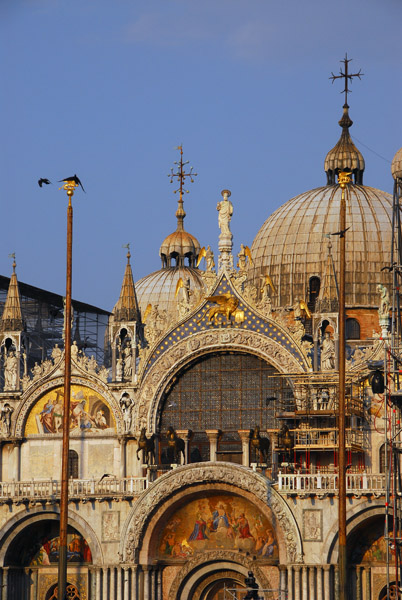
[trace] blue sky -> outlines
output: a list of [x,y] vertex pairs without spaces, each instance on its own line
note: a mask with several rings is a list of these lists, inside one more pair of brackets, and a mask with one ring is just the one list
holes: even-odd
[[[235,253],[242,242],[250,246],[260,226],[276,208],[295,195],[325,184],[324,157],[339,139],[343,100],[341,83],[330,84],[329,75],[338,72],[346,51],[352,60],[351,69],[365,73],[361,80],[354,80],[350,97],[351,134],[366,160],[365,184],[393,193],[389,162],[402,145],[400,28],[402,9],[400,0],[287,0],[149,0],[0,0],[1,90],[0,94],[2,230],[0,241],[0,274],[11,274],[9,254],[16,251],[18,279],[64,295],[66,194],[58,189],[57,180],[78,173],[87,193],[77,192],[74,198],[74,242],[73,297],[110,310],[119,294],[125,263],[123,244],[131,243],[135,280],[160,268],[159,247],[164,238],[175,229],[177,198],[167,175],[179,155],[175,147],[182,142],[185,156],[198,174],[185,199],[186,229],[217,251],[218,230],[216,205],[222,189],[230,188],[235,211],[232,221]],[[38,177],[48,177],[54,184],[40,190],[37,184]]]

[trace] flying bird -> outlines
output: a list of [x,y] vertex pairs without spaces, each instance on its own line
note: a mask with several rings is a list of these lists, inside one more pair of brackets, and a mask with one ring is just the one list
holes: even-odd
[[72,181],[78,185],[80,185],[82,189],[84,192],[85,194],[85,190],[78,176],[75,173],[75,175],[70,177],[64,178],[61,180],[58,181],[61,182],[68,182]]
[[98,483],[102,482],[103,479],[111,477],[114,477],[114,475],[106,473],[105,474],[104,473],[100,479],[99,479]]
[[51,181],[49,179],[45,178],[41,178],[38,180],[38,184],[41,188],[43,185],[43,184],[47,184],[45,185],[51,184]]
[[334,233],[329,234],[332,235],[339,235],[341,238],[345,236],[345,233],[351,228],[349,227],[347,228],[342,230]]

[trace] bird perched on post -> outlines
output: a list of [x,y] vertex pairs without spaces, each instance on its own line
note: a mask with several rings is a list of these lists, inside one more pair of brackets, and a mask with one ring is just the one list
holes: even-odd
[[51,181],[49,179],[45,178],[41,178],[38,180],[38,184],[41,188],[43,185],[43,184],[47,184],[45,185],[51,184]]
[[85,194],[85,190],[80,180],[76,174],[73,175],[75,176],[68,177],[58,181],[61,182],[68,182],[72,181],[78,185],[80,185],[82,189],[84,192]]

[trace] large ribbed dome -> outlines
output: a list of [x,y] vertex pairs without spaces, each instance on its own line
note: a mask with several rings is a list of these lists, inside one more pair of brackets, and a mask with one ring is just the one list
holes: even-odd
[[[328,235],[339,231],[339,219],[341,192],[339,185],[331,185],[311,190],[288,201],[267,219],[255,238],[251,249],[254,265],[248,277],[259,287],[261,281],[260,276],[268,272],[278,292],[271,299],[274,306],[289,305],[298,299],[308,299],[311,278],[316,277],[323,279],[327,257]],[[351,184],[348,190],[346,201],[346,225],[351,228],[346,234],[346,305],[363,306],[378,306],[378,294],[375,286],[380,282],[385,283],[389,276],[379,270],[385,265],[389,264],[391,243],[392,198],[389,194],[370,187]],[[333,258],[337,270],[339,256],[339,236],[331,236]]]
[[136,291],[138,303],[143,316],[148,305],[157,306],[159,311],[166,310],[168,314],[173,315],[177,318],[177,301],[175,297],[177,283],[181,277],[184,282],[190,279],[190,291],[197,293],[205,288],[203,283],[199,270],[195,268],[185,267],[171,267],[169,268],[163,268],[144,277],[136,283]]

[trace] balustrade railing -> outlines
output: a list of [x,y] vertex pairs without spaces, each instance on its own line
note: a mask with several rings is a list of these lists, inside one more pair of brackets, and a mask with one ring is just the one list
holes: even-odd
[[[317,473],[315,474],[286,474],[278,473],[278,491],[288,493],[318,493],[322,492],[335,493],[338,489],[338,473],[326,474]],[[385,474],[370,474],[363,472],[361,473],[353,473],[347,474],[346,479],[347,493],[384,493],[386,485]]]
[[[119,497],[139,495],[145,490],[148,484],[148,479],[145,477],[136,477],[120,478],[108,477],[100,480],[94,479],[71,479],[69,482],[69,497],[85,497],[89,498],[106,497],[114,496]],[[33,480],[29,481],[22,481],[0,482],[0,500],[11,499],[27,499],[56,498],[60,496],[61,482],[54,480]]]

